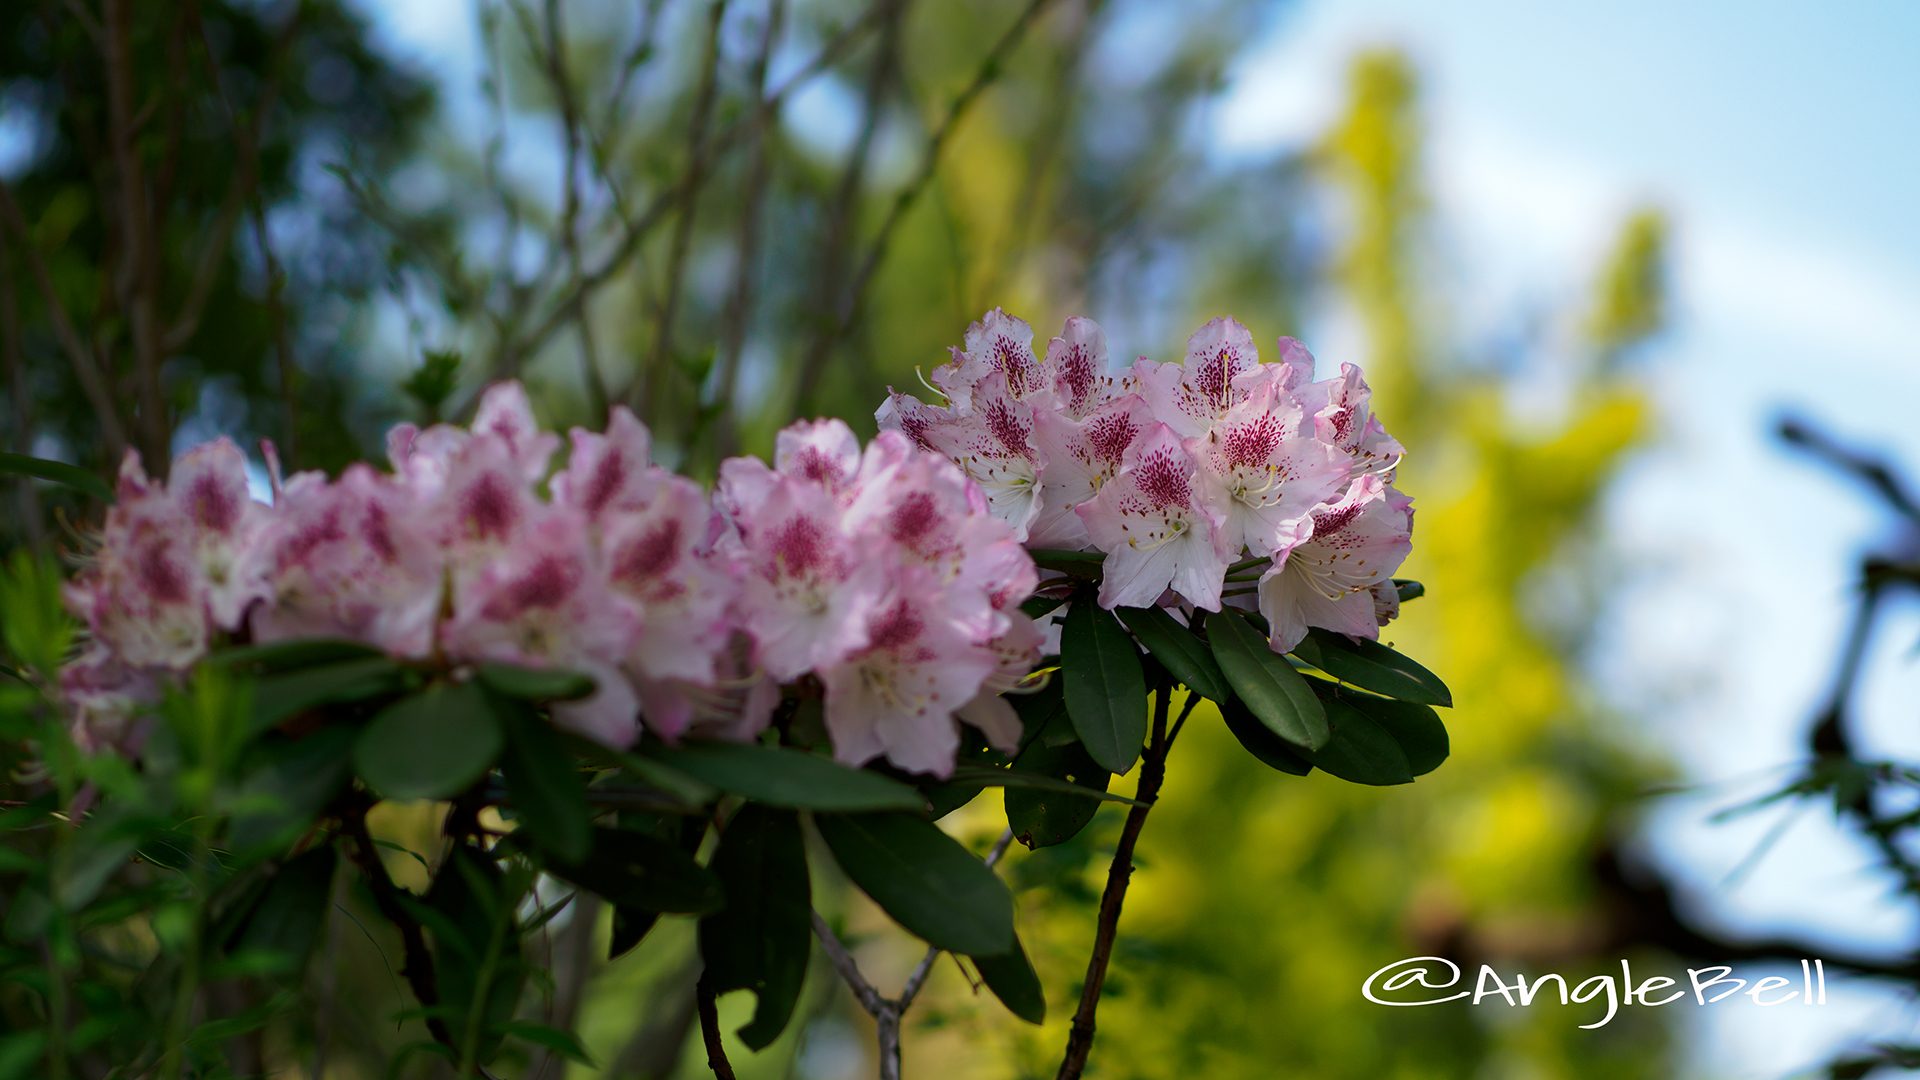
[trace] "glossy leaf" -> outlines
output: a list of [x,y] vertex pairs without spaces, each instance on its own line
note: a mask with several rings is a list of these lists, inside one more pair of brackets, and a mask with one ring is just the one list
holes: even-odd
[[1313,764],[1328,774],[1353,783],[1377,786],[1397,785],[1412,782],[1413,772],[1407,756],[1386,728],[1342,698],[1331,698],[1326,703],[1327,717],[1332,729],[1331,737],[1326,745],[1308,754]]
[[1040,980],[1017,935],[1011,950],[1001,954],[971,957],[988,989],[1017,1017],[1035,1025],[1044,1023],[1046,1010],[1045,998]]
[[902,812],[816,816],[818,830],[840,866],[855,883],[899,924],[935,947],[970,955],[1002,953],[1013,947],[1013,900],[1004,883],[979,859],[929,821]]
[[501,663],[483,663],[476,667],[476,675],[489,688],[506,697],[535,702],[576,700],[593,694],[594,682],[589,676],[574,671],[555,669],[537,669]]
[[350,781],[356,731],[349,727],[323,727],[297,739],[264,741],[256,752],[256,763],[239,784],[229,842],[237,852],[261,852],[283,848],[307,828],[325,805]]
[[377,649],[362,643],[343,639],[319,638],[303,638],[271,643],[234,647],[213,652],[203,660],[202,664],[246,671],[261,675],[277,674],[320,665],[379,658],[384,655]]
[[748,804],[729,820],[710,864],[727,897],[726,907],[700,920],[699,945],[707,979],[716,992],[747,989],[757,996],[754,1017],[737,1033],[749,1048],[759,1051],[772,1043],[786,1027],[804,984],[812,944],[810,887],[803,835],[797,818],[790,812]]
[[332,884],[338,860],[334,846],[321,844],[289,860],[272,874],[244,921],[227,943],[228,953],[263,953],[281,957],[275,971],[297,971],[317,942],[332,902]]
[[[1138,801],[1130,797],[1086,786],[1057,777],[1042,771],[1032,771],[1024,767],[1002,767],[957,765],[945,786],[1000,787],[1010,789],[1025,789],[1049,792],[1074,798],[1137,805]],[[1104,775],[1105,770],[1094,767]],[[1022,764],[1027,760],[1023,754]]]
[[650,746],[645,755],[713,787],[763,803],[794,809],[849,811],[894,809],[920,811],[925,801],[913,787],[873,772],[849,768],[825,757],[796,750],[757,744],[707,742],[684,744],[678,747]]
[[[1014,787],[1006,790],[1003,800],[1008,824],[1020,842],[1031,849],[1060,844],[1078,834],[1097,815],[1098,803],[1086,797],[1047,789]],[[1024,751],[1016,763],[1019,770],[1030,775],[1044,776],[1095,793],[1104,793],[1112,777],[1077,742],[1055,747],[1039,741]]]
[[324,705],[356,703],[400,692],[406,687],[406,672],[397,664],[382,655],[308,667],[261,679],[253,684],[250,731],[257,734],[311,709]]
[[1136,643],[1111,613],[1084,597],[1077,598],[1066,617],[1062,634],[1061,672],[1066,707],[1074,729],[1094,760],[1113,774],[1125,774],[1137,759],[1147,733],[1148,707],[1144,672]]
[[93,472],[62,462],[9,452],[0,452],[0,472],[53,482],[81,492],[104,502],[111,503],[115,501],[113,489],[107,481]]
[[1209,614],[1206,625],[1211,648],[1233,690],[1255,718],[1272,732],[1296,746],[1311,749],[1324,745],[1330,735],[1325,711],[1305,679],[1285,658],[1272,652],[1265,637],[1246,620],[1230,610]]
[[586,857],[591,843],[591,823],[585,783],[576,761],[558,732],[523,703],[492,696],[487,703],[505,728],[507,748],[501,763],[501,774],[516,817],[535,842],[563,861],[576,862]]
[[1312,763],[1302,757],[1298,748],[1276,735],[1254,717],[1242,702],[1235,701],[1221,707],[1221,714],[1228,729],[1249,753],[1268,767],[1290,775],[1304,776],[1312,771]]
[[1097,580],[1102,570],[1105,556],[1102,552],[1094,551],[1029,548],[1028,552],[1038,567],[1059,572],[1085,580]]
[[663,913],[707,914],[720,908],[723,897],[719,880],[678,843],[639,831],[598,826],[591,829],[589,852],[583,860],[562,860],[547,850],[540,864],[551,873],[593,893],[618,906]]
[[1380,642],[1349,638],[1343,635],[1316,628],[1292,652],[1296,657],[1346,683],[1395,699],[1430,705],[1451,706],[1451,693],[1437,676],[1412,660]]
[[1188,627],[1182,625],[1161,607],[1148,608],[1120,608],[1115,612],[1152,656],[1180,683],[1196,693],[1217,703],[1230,700],[1232,692],[1218,663],[1207,644]]
[[1446,760],[1450,752],[1450,741],[1445,726],[1433,708],[1421,704],[1376,698],[1358,694],[1345,695],[1347,705],[1366,715],[1385,729],[1405,754],[1414,777],[1430,773]]
[[1423,597],[1426,591],[1424,584],[1416,580],[1404,579],[1393,579],[1398,598],[1402,603]]
[[383,797],[395,799],[447,798],[469,787],[489,770],[499,756],[504,740],[500,720],[488,703],[483,691],[472,683],[437,683],[386,708],[363,729],[354,746],[354,765],[360,776]]

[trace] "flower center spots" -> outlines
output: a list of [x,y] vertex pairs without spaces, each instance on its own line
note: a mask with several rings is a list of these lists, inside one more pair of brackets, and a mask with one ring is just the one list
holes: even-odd
[[1155,510],[1186,507],[1192,502],[1192,493],[1187,472],[1171,451],[1163,449],[1152,453],[1136,465],[1134,476],[1136,488]]
[[472,534],[478,537],[504,537],[515,523],[516,511],[511,493],[506,484],[499,476],[489,473],[480,477],[464,494],[463,516]]
[[[838,462],[818,448],[809,446],[800,451],[797,464],[800,475],[806,479],[830,487],[836,485],[842,479],[843,471]],[[920,425],[924,428],[924,422]]]
[[818,522],[806,517],[795,517],[778,527],[772,538],[772,550],[775,557],[788,573],[799,573],[820,567],[825,563],[827,554],[826,536]]
[[1235,426],[1226,433],[1222,449],[1225,462],[1231,467],[1262,466],[1280,445],[1283,435],[1280,422],[1273,414],[1264,414],[1248,422]]
[[557,607],[571,596],[579,583],[580,573],[578,565],[574,561],[558,555],[549,555],[541,558],[524,574],[512,582],[502,597],[489,606],[488,614],[495,618],[508,617],[531,609]]
[[1313,539],[1317,542],[1327,540],[1347,527],[1361,511],[1363,505],[1355,501],[1344,505],[1324,510],[1315,511],[1313,515],[1314,529]]
[[1199,396],[1216,408],[1225,408],[1230,402],[1231,380],[1238,366],[1236,357],[1231,349],[1222,348],[1214,356],[1203,361],[1193,376],[1193,384]]
[[367,544],[382,561],[388,564],[396,564],[399,559],[399,550],[392,533],[391,524],[385,507],[378,503],[369,503],[366,508],[366,514],[363,525],[363,535]]
[[1017,397],[1024,397],[1034,389],[1034,363],[1029,353],[1007,337],[995,338],[992,348],[993,366],[1005,375],[1010,390]]
[[1096,460],[1112,463],[1118,462],[1139,432],[1139,425],[1134,417],[1127,413],[1115,413],[1110,415],[1099,417],[1089,422],[1086,431],[1087,442],[1092,449]]
[[1351,406],[1345,406],[1333,413],[1328,419],[1332,428],[1332,441],[1337,443],[1346,441],[1354,430],[1355,409]]
[[596,514],[608,506],[623,484],[628,472],[624,454],[609,446],[595,465],[585,496],[585,510],[590,514]]
[[339,514],[337,510],[329,510],[323,518],[309,524],[291,536],[280,553],[279,566],[283,569],[307,560],[322,545],[343,539],[344,532],[339,523]]
[[940,519],[938,509],[931,495],[923,491],[909,494],[891,513],[888,519],[888,533],[895,541],[908,546],[915,546],[938,526]]
[[906,601],[902,600],[869,623],[870,648],[881,650],[900,650],[917,640],[924,628],[923,622]]
[[1008,454],[1030,458],[1029,429],[1021,421],[1010,405],[1003,401],[992,401],[985,411],[984,422],[989,432]]
[[679,520],[667,520],[659,525],[628,546],[622,553],[617,566],[616,575],[622,579],[640,581],[655,579],[672,569],[678,563],[682,530]]
[[178,564],[171,559],[163,541],[155,540],[142,547],[135,565],[138,580],[151,598],[161,604],[178,604],[188,599],[187,584]]
[[1065,390],[1069,409],[1076,411],[1084,408],[1092,393],[1096,374],[1089,351],[1083,346],[1075,345],[1070,347],[1059,365],[1058,385]]
[[223,487],[218,476],[203,474],[194,479],[188,491],[189,512],[195,523],[215,532],[224,533],[230,530],[239,516],[238,500]]

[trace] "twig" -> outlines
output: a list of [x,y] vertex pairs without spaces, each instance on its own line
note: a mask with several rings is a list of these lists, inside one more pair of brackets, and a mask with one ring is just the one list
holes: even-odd
[[[623,215],[608,231],[617,227],[618,239],[610,250],[577,281],[565,285],[544,316],[527,335],[506,337],[496,346],[493,370],[510,370],[520,357],[538,349],[565,323],[574,303],[606,286],[638,251],[643,240],[672,210],[693,186],[690,171],[653,199],[638,215]],[[763,107],[775,109],[801,87],[837,62],[872,26],[871,10],[831,37],[818,54],[763,101]],[[744,134],[745,125],[736,121],[707,141],[702,169]]]
[[1095,1016],[1117,936],[1118,924],[1133,868],[1132,858],[1139,835],[1164,780],[1166,759],[1170,745],[1168,722],[1170,691],[1164,680],[1157,687],[1155,716],[1149,742],[1141,761],[1141,774],[1135,796],[1139,803],[1130,809],[1110,866],[1098,913],[1095,942],[1057,1080],[1073,1080],[1081,1075],[1086,1066],[1095,1035]]
[[[13,407],[11,420],[13,449],[19,454],[31,453],[33,437],[32,406],[21,349],[20,321],[6,233],[0,229],[0,361],[4,361],[8,388]],[[45,550],[45,530],[40,517],[37,487],[31,483],[18,483],[16,487],[21,522],[27,542],[37,551]]]
[[93,408],[106,447],[112,458],[118,459],[126,449],[127,437],[103,373],[90,350],[78,333],[57,291],[46,263],[34,243],[32,233],[6,181],[0,177],[0,225],[12,232],[43,303],[56,340],[65,353],[86,397]]
[[780,35],[786,11],[786,0],[769,0],[765,24],[751,73],[751,89],[756,105],[750,121],[749,151],[736,248],[735,280],[722,323],[714,396],[717,419],[715,434],[719,459],[731,456],[738,451],[738,424],[732,408],[746,338],[753,311],[753,296],[759,275],[758,259],[763,206],[770,173],[768,143],[777,114],[765,103],[765,85],[772,54]]
[[349,843],[349,856],[360,867],[376,906],[384,918],[394,926],[401,936],[403,955],[402,974],[414,996],[427,1011],[425,1023],[434,1040],[458,1055],[461,1048],[436,1010],[439,1000],[433,959],[420,924],[400,899],[400,891],[388,874],[366,825],[363,806],[341,814],[342,831]]
[[685,262],[690,250],[695,217],[707,170],[711,115],[718,84],[721,33],[728,0],[709,0],[709,32],[699,81],[694,98],[688,130],[689,158],[678,215],[669,245],[664,298],[656,320],[655,337],[641,382],[640,407],[643,415],[650,420],[660,417],[660,397],[667,367],[671,364],[674,326],[683,284]]
[[707,978],[703,975],[696,984],[696,999],[698,1015],[709,1068],[718,1080],[735,1080],[735,1074],[725,1052],[722,1035],[719,1029],[715,994]]
[[163,344],[157,322],[157,255],[153,243],[150,198],[137,141],[139,123],[132,111],[134,68],[131,38],[132,13],[128,0],[104,0],[102,17],[110,147],[119,182],[122,263],[117,276],[122,305],[129,322],[134,353],[138,427],[149,470],[163,475],[167,464],[168,428],[161,374]]
[[[908,1009],[926,981],[942,949],[931,947],[909,975],[898,998],[898,1009],[903,1013]],[[1014,831],[1010,827],[1005,830],[984,859],[984,864],[989,868],[996,866],[1008,849],[1014,838]]]
[[[846,336],[858,316],[870,281],[889,249],[892,235],[910,207],[931,180],[938,167],[941,156],[956,127],[984,91],[999,76],[1006,59],[1053,0],[1032,0],[984,57],[970,82],[963,88],[929,138],[916,173],[894,199],[847,290],[833,330],[835,341]],[[820,374],[829,350],[823,350],[801,373],[802,413],[815,406]]]
[[[578,166],[582,142],[580,110],[566,65],[564,29],[559,0],[544,0],[545,56],[547,74],[557,98],[564,142],[562,170],[564,191],[560,236],[571,276],[577,280],[584,271],[577,228],[580,208]],[[607,387],[601,370],[593,332],[582,294],[575,300],[572,313],[581,340],[584,381],[594,415],[604,416],[609,402]]]
[[1779,423],[1778,434],[1783,441],[1866,483],[1895,511],[1913,523],[1920,524],[1920,502],[1901,481],[1887,462],[1869,455],[1850,450],[1804,421],[1789,418]]

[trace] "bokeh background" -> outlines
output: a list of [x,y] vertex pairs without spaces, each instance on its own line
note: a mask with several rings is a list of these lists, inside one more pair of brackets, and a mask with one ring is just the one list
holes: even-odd
[[[799,414],[840,415],[865,432],[886,385],[911,385],[986,307],[1007,306],[1048,336],[1071,313],[1100,320],[1119,354],[1177,358],[1189,329],[1220,313],[1367,371],[1381,417],[1412,452],[1401,476],[1419,511],[1411,575],[1429,587],[1391,633],[1453,686],[1453,760],[1412,787],[1376,790],[1268,773],[1200,715],[1146,831],[1093,1062],[1105,1076],[1550,1077],[1825,1075],[1834,1060],[1914,1040],[1913,979],[1832,976],[1827,1007],[1631,1009],[1594,1032],[1590,1007],[1379,1009],[1359,997],[1368,972],[1426,952],[1533,973],[1676,972],[1726,955],[1761,975],[1809,954],[1903,964],[1920,924],[1878,849],[1823,801],[1789,799],[1726,815],[1798,779],[1841,652],[1864,557],[1909,543],[1880,502],[1775,437],[1789,415],[1894,461],[1920,462],[1920,202],[1913,199],[1920,12],[1907,5],[1422,3],[850,0],[321,0],[137,5],[133,20],[140,153],[161,188],[140,259],[131,259],[104,131],[114,107],[85,5],[19,0],[0,20],[0,324],[10,448],[106,468],[128,444],[155,454],[217,434],[275,438],[296,469],[376,454],[387,423],[460,409],[488,378],[519,375],[551,424],[594,424],[607,401],[630,402],[654,428],[661,457],[701,476]],[[908,1072],[945,1077],[1050,1074],[1092,929],[1093,901],[1120,816],[1107,810],[1077,842],[1007,860],[1053,1019],[1028,1030],[943,965],[908,1020]],[[703,1075],[691,1027],[692,933],[667,923],[627,958],[603,964],[606,928],[591,910],[551,928],[553,996],[608,1076]],[[379,1075],[397,998],[375,942],[343,911],[333,927],[331,1076]],[[1919,759],[1910,607],[1887,604],[1848,718],[1859,757]],[[867,1022],[818,962],[801,1023],[742,1076],[867,1076]],[[894,985],[918,956],[876,913],[824,881],[881,985]],[[59,496],[24,490],[7,542],[59,547]],[[147,345],[123,298],[145,290],[169,315]],[[949,823],[981,844],[999,831],[994,804]],[[390,836],[431,835],[431,821],[394,819]]]

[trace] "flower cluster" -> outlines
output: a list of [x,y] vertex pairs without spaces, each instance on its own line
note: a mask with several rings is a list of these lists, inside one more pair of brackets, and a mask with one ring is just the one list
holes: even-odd
[[1139,359],[1127,368],[1110,366],[1104,333],[1089,319],[1072,317],[1037,357],[1028,324],[996,308],[970,327],[951,361],[930,373],[930,386],[946,401],[933,405],[895,391],[877,412],[879,423],[954,461],[981,487],[994,514],[1019,530],[1033,549],[1097,550],[1105,554],[1099,602],[1103,607],[1187,604],[1200,609],[1255,605],[1270,624],[1272,648],[1289,652],[1313,626],[1371,639],[1398,610],[1392,575],[1410,551],[1411,507],[1390,483],[1403,450],[1370,413],[1368,388],[1356,367],[1343,364],[1338,378],[1315,382],[1313,357],[1294,339],[1281,339],[1279,363],[1261,363],[1249,330],[1230,318],[1216,318],[1191,335],[1181,364]]
[[745,458],[725,462],[719,498],[652,462],[648,430],[619,407],[602,434],[574,428],[564,467],[549,469],[561,439],[537,427],[521,386],[503,382],[484,393],[472,427],[399,425],[387,437],[391,472],[356,463],[336,478],[304,472],[282,479],[271,445],[264,445],[272,504],[252,500],[244,454],[226,438],[182,454],[165,485],[147,479],[137,455],[128,454],[97,551],[67,597],[90,631],[87,650],[63,672],[63,687],[94,742],[119,742],[127,719],[219,640],[349,639],[411,661],[455,666],[488,661],[579,670],[595,680],[591,697],[554,706],[556,722],[612,747],[631,744],[644,726],[667,740],[690,732],[745,739],[765,727],[785,683],[818,678],[837,757],[854,765],[882,755],[905,768],[941,773],[952,769],[960,715],[1003,744],[1019,731],[999,693],[1028,672],[1038,652],[1038,629],[1016,607],[1033,589],[1037,573],[1012,528],[986,512],[982,493],[953,465],[887,433],[862,451],[850,428],[834,420],[798,425],[781,434],[775,467]]

